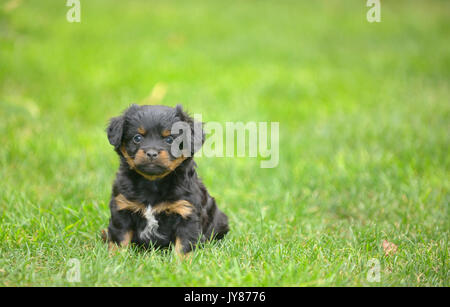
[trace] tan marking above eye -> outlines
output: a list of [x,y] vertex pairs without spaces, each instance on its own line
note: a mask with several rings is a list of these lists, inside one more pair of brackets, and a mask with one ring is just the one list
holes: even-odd
[[167,137],[171,135],[171,131],[169,130],[163,130],[161,135],[163,136],[161,137]]
[[139,134],[144,135],[146,134],[146,131],[141,125],[137,130]]

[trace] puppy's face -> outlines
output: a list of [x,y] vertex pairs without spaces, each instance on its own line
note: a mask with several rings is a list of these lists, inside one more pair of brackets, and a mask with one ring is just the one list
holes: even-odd
[[182,122],[191,130],[192,149],[190,152],[192,156],[204,141],[203,131],[200,123],[196,123],[185,113],[179,105],[175,108],[164,106],[143,106],[133,105],[120,116],[111,119],[110,124],[107,130],[110,143],[115,146],[116,152],[124,158],[131,168],[145,177],[150,180],[162,178],[177,168],[190,154],[184,155],[179,151],[186,146],[181,135],[182,131],[175,131],[176,124]]

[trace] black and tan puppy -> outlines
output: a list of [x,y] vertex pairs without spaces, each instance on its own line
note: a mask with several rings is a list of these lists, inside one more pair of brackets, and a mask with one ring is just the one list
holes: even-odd
[[[214,198],[210,196],[197,174],[193,155],[205,141],[201,123],[197,123],[183,111],[179,104],[174,108],[163,106],[144,106],[132,105],[119,116],[111,119],[107,132],[108,138],[120,158],[120,167],[113,186],[110,204],[111,217],[107,232],[103,231],[103,238],[108,241],[111,248],[115,244],[123,246],[133,243],[144,246],[168,247],[173,244],[177,253],[186,254],[194,248],[197,242],[203,242],[210,239],[221,239],[228,231],[228,220],[226,215],[217,208]],[[178,128],[184,124],[186,131]]]

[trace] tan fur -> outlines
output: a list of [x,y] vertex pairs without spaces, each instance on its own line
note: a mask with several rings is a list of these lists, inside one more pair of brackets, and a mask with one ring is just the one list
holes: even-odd
[[176,237],[174,249],[175,253],[176,253],[180,260],[187,260],[190,262],[192,262],[192,256],[191,258],[192,253],[191,252],[185,253],[183,251],[183,245],[180,238],[178,237]]
[[[162,213],[171,214],[176,214],[180,215],[184,220],[192,213],[194,206],[189,202],[185,200],[179,200],[174,202],[163,202],[158,204],[152,208],[152,213],[158,214]],[[146,208],[144,204],[138,202],[134,202],[126,199],[124,195],[120,194],[115,197],[115,202],[118,210],[127,210],[144,215]],[[177,237],[175,241],[175,251],[180,258],[184,260],[184,259],[189,258],[189,253],[184,255],[181,239]],[[133,235],[133,231],[129,230],[131,231],[126,232],[123,239],[121,240],[120,245],[122,247],[129,245],[132,239]],[[118,246],[112,242],[109,242],[108,247],[110,251],[116,251],[118,248]],[[108,235],[107,231],[102,231],[102,237],[104,241],[108,241]]]
[[152,211],[156,214],[164,212],[167,214],[177,214],[181,216],[181,217],[185,219],[192,213],[193,209],[194,208],[192,204],[185,200],[177,200],[179,201],[171,202],[164,202],[157,204],[153,209],[152,207]]
[[145,163],[148,159],[146,154],[144,150],[140,149],[139,149],[136,154],[134,159],[134,163],[135,165],[138,164]]
[[176,236],[175,245],[174,249],[178,256],[179,255],[183,255],[183,246],[181,242],[181,240],[178,236],[177,238]]
[[124,236],[124,237],[120,243],[121,246],[124,247],[130,244],[133,236],[133,231],[129,230],[131,231],[126,232]]
[[113,242],[112,241],[108,242],[108,250],[111,252],[117,252],[119,249],[119,247],[124,247],[128,246],[131,242],[133,235],[133,231],[130,230],[124,234],[124,236],[119,245],[118,245]]
[[146,131],[142,126],[137,129],[138,133],[142,134],[140,135],[145,135],[146,133]]
[[153,180],[160,179],[164,177],[172,171],[173,170],[170,170],[164,173],[157,175],[149,175],[142,172],[136,168],[136,162],[130,157],[126,151],[125,147],[122,144],[121,148],[120,148],[122,153],[130,167],[130,169],[134,169],[134,171],[135,171],[145,178],[149,180]]
[[122,154],[125,158],[131,169],[135,169],[135,164],[133,159],[131,159],[131,158],[128,154],[124,146],[122,145],[120,149],[122,153]]
[[120,194],[115,197],[115,199],[116,205],[118,210],[129,210],[135,213],[139,213],[143,215],[145,213],[146,207],[144,204],[138,202],[134,202],[127,199],[121,194]]
[[[177,214],[186,219],[192,212],[194,208],[192,204],[185,200],[180,200],[173,202],[162,202],[158,204],[152,208],[152,213],[157,214],[163,213],[170,214]],[[120,194],[115,197],[116,204],[118,210],[127,210],[144,215],[146,208],[144,204],[138,202],[134,202],[127,199],[121,194]]]
[[166,151],[161,151],[159,155],[160,156],[159,158],[162,164],[168,168],[172,171],[182,163],[186,158],[183,156],[181,156],[172,161],[171,159],[170,161],[169,153]]

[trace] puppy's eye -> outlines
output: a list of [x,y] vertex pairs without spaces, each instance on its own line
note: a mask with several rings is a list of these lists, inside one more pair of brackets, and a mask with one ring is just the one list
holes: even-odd
[[164,138],[165,142],[169,144],[172,144],[173,142],[173,137],[172,136],[168,136]]
[[140,142],[143,140],[143,136],[139,134],[137,134],[133,137],[133,142],[136,144],[142,143]]

